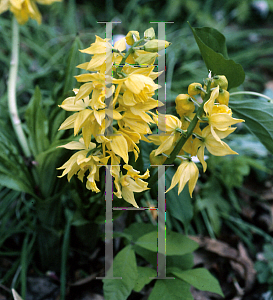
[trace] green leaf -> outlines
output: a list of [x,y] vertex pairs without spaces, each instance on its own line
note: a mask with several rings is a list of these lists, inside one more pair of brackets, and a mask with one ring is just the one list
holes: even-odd
[[238,86],[243,83],[245,78],[245,74],[243,69],[241,65],[236,63],[232,60],[228,59],[227,50],[225,42],[225,37],[219,32],[215,29],[208,27],[194,28],[189,25],[193,33],[198,46],[204,61],[208,70],[212,71],[212,75],[225,75],[228,81],[229,88],[233,88]]
[[190,269],[194,266],[193,255],[192,253],[188,253],[188,254],[176,256],[167,256],[166,259],[166,263],[167,271],[168,273],[168,268],[176,267],[177,268],[184,270]]
[[230,107],[236,116],[245,120],[245,124],[250,131],[257,136],[257,137],[270,152],[273,153],[273,128],[272,124],[273,116],[273,103],[262,100],[256,99],[246,99],[234,100],[234,98],[231,98],[229,104]]
[[36,86],[34,94],[30,101],[26,110],[25,116],[29,132],[29,144],[32,152],[35,157],[40,153],[48,148],[49,144],[49,141],[47,136],[48,132],[48,121],[42,109],[41,104],[41,94],[40,90],[38,86]]
[[218,280],[213,276],[211,274],[209,271],[203,268],[199,268],[195,269],[184,271],[178,269],[174,269],[170,272],[174,275],[198,289],[203,291],[207,291],[211,292],[216,293],[224,297],[224,295],[219,284]]
[[76,66],[82,62],[82,57],[84,56],[80,54],[79,49],[83,49],[84,48],[79,36],[76,36],[76,37],[70,49],[68,56],[66,68],[65,72],[66,76],[65,75],[64,89],[63,87],[64,94],[71,90],[75,87],[76,81],[76,80],[73,76],[77,75],[79,72]]
[[[188,227],[193,217],[193,208],[190,197],[189,192],[187,187],[184,188],[180,194],[179,196],[178,193],[178,186],[175,186],[174,188],[169,191],[166,195],[166,209],[170,214],[173,217],[180,221],[181,221],[184,226],[186,233],[188,229]],[[171,184],[171,182],[173,177],[175,173],[175,169],[173,168],[168,168],[168,169],[165,177],[167,189]]]
[[[167,231],[166,238],[166,255],[183,255],[192,252],[198,248],[198,244],[185,236],[175,232],[169,231]],[[141,237],[136,241],[136,245],[141,246],[141,247],[151,251],[156,252],[158,251],[157,242],[158,237],[158,233],[156,230],[155,232],[151,232]]]
[[28,170],[25,163],[20,154],[16,145],[12,143],[12,136],[9,136],[5,129],[5,126],[2,126],[1,121],[0,126],[0,181],[2,185],[14,190],[28,193],[33,195],[32,181]]
[[152,281],[151,277],[156,277],[157,275],[156,269],[155,271],[154,269],[147,267],[141,267],[137,266],[138,276],[135,284],[134,291],[139,292],[143,289],[144,286]]
[[139,238],[147,233],[149,233],[152,231],[158,230],[157,229],[157,227],[151,224],[147,223],[136,223],[138,222],[131,224],[129,227],[124,229],[124,233],[131,235],[133,243],[134,242],[136,242]]
[[21,179],[19,178],[14,177],[11,175],[5,174],[1,174],[1,169],[0,172],[0,179],[1,185],[5,186],[13,190],[14,190],[31,194],[33,195],[33,192],[30,186]]
[[[182,300],[180,299],[187,300],[194,300],[191,294],[190,289],[190,285],[183,281],[178,279],[157,279],[154,287],[148,299],[149,300],[159,300],[157,299],[164,300]],[[181,298],[182,296],[183,294],[183,298]]]
[[131,245],[128,245],[118,253],[114,259],[113,266],[111,266],[113,273],[114,277],[122,277],[122,279],[103,279],[103,284],[104,296],[105,300],[126,300],[135,286],[138,275],[135,253],[133,250]]

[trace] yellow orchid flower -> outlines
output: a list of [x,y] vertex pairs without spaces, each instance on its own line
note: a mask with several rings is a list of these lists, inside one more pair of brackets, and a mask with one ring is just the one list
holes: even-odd
[[139,207],[136,202],[134,196],[134,192],[141,192],[149,189],[148,187],[148,183],[143,181],[142,179],[145,179],[149,177],[149,170],[146,171],[144,175],[139,175],[139,171],[134,170],[131,166],[125,164],[124,168],[128,170],[126,175],[122,175],[120,171],[118,175],[114,174],[113,174],[115,179],[114,182],[117,191],[113,193],[119,198],[125,198],[123,199],[134,206],[134,207],[139,208]]
[[0,5],[0,14],[8,10],[9,10],[13,13],[16,18],[18,23],[21,25],[25,24],[28,20],[30,18],[36,20],[38,24],[42,24],[41,23],[42,18],[40,13],[36,4],[37,3],[45,5],[49,5],[53,3],[54,2],[60,2],[63,0],[1,0]]
[[[204,151],[205,147],[206,147],[208,151],[212,154],[216,156],[223,156],[233,154],[238,154],[238,153],[234,151],[224,142],[215,138],[211,131],[211,128],[212,127],[208,126],[203,129],[201,134],[199,135],[203,138],[201,140],[195,137],[194,144],[195,148],[198,149],[197,152],[197,156],[201,163],[203,167],[203,171],[205,172],[207,168],[207,164],[204,159]],[[236,129],[236,127],[232,128],[230,127],[225,131],[221,131],[215,130],[216,136],[222,139],[229,135],[231,133]]]
[[193,161],[183,160],[172,179],[171,185],[169,188],[166,192],[166,193],[170,190],[178,183],[179,183],[178,190],[178,196],[182,191],[183,189],[187,182],[188,182],[188,184],[190,195],[192,198],[192,194],[198,179],[199,172],[197,167],[195,163]]
[[[176,117],[172,115],[164,115],[158,114],[158,116],[154,116],[154,121],[158,124],[158,128],[162,131],[166,131],[167,135],[163,133],[161,136],[160,140],[161,140],[160,146],[156,149],[155,154],[156,155],[163,153],[163,152],[167,154],[175,145],[179,138],[180,138],[181,134],[178,130],[181,130],[182,126],[182,122]],[[164,118],[165,122],[164,123],[160,122],[159,121],[159,117]]]
[[221,141],[218,135],[216,134],[215,129],[219,131],[226,131],[230,126],[240,122],[244,122],[244,120],[242,119],[236,119],[231,117],[232,113],[230,109],[225,105],[221,104],[214,104],[216,99],[219,95],[219,86],[217,86],[212,92],[210,98],[204,105],[204,110],[210,126],[211,132],[216,140],[220,142]]
[[[87,170],[90,174],[87,176],[87,180],[86,187],[91,190],[95,192],[100,192],[96,185],[95,180],[99,181],[99,168],[98,164],[103,157],[100,151],[96,149],[96,144],[90,142],[88,148],[85,146],[83,138],[80,138],[79,142],[73,141],[65,145],[59,146],[60,147],[72,150],[80,150],[71,156],[69,160],[64,164],[61,167],[57,168],[59,170],[64,169],[63,173],[59,177],[67,176],[68,181],[70,181],[73,175],[77,174],[79,179],[83,182],[83,177]],[[87,154],[92,150],[94,152],[87,157]]]
[[143,121],[142,117],[138,115],[135,115],[131,112],[129,111],[124,113],[121,120],[118,120],[118,123],[119,127],[128,127],[132,130],[135,131],[136,128],[138,130],[136,131],[140,134],[151,134],[152,132],[148,123],[144,121]]
[[112,63],[115,58],[120,54],[116,53],[113,53],[112,49],[118,49],[116,50],[122,51],[126,49],[125,37],[115,43],[114,47],[109,43],[109,39],[103,39],[98,36],[96,36],[96,40],[94,44],[93,42],[90,47],[79,51],[81,51],[81,52],[93,55],[89,63],[85,63],[78,66],[78,67],[83,68],[90,71],[99,71],[102,73],[106,72],[107,75],[110,69],[106,69],[106,65],[110,68],[112,69]]

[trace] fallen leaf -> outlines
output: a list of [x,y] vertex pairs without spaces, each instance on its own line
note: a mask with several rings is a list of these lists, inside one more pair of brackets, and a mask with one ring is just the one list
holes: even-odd
[[242,275],[244,280],[245,280],[245,284],[244,289],[247,293],[251,289],[255,281],[255,276],[256,272],[254,268],[254,265],[242,243],[238,243],[238,250],[230,246],[226,243],[206,237],[202,237],[190,236],[190,238],[198,243],[202,247],[208,251],[212,252],[219,255],[219,256],[227,258],[239,264],[243,267],[244,272],[242,273],[242,269],[239,273],[239,275]]

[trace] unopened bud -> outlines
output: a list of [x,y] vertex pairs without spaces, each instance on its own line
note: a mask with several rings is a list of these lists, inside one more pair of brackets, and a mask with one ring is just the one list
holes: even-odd
[[158,55],[157,53],[153,53],[147,52],[146,53],[142,50],[137,50],[139,51],[143,51],[144,53],[139,55],[135,60],[136,63],[140,65],[151,65],[153,64],[155,60]]
[[150,52],[157,52],[164,49],[168,47],[171,43],[167,42],[168,41],[154,39],[149,41],[144,44],[144,50]]
[[126,39],[126,43],[131,46],[132,45],[137,41],[140,39],[139,32],[137,31],[129,31],[126,36],[125,39]]
[[155,38],[155,32],[153,27],[150,28],[146,30],[145,30],[144,34],[144,38],[146,39],[150,39],[151,40]]
[[191,101],[191,97],[187,94],[179,94],[176,98],[175,102],[176,104],[176,110],[180,117],[181,117],[184,115],[190,114],[191,113],[195,110],[195,106],[193,102]]
[[228,106],[229,100],[229,92],[225,90],[220,88],[218,98],[217,96],[216,100],[219,104],[223,104],[227,106]]
[[211,87],[217,87],[219,85],[220,88],[226,90],[227,90],[228,86],[228,82],[225,76],[223,75],[216,75],[215,77],[214,75],[211,85]]
[[192,96],[196,95],[201,93],[202,87],[203,86],[199,83],[193,83],[189,85],[188,88],[188,94]]

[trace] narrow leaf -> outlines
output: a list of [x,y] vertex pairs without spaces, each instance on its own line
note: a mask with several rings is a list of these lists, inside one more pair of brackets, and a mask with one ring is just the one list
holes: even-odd
[[16,291],[15,289],[12,289],[12,293],[14,300],[23,300]]
[[26,111],[25,116],[29,132],[29,142],[33,155],[36,157],[37,154],[48,148],[49,144],[48,135],[47,137],[48,131],[48,122],[46,117],[42,109],[41,104],[41,93],[38,85],[35,89],[34,95],[29,103]]

